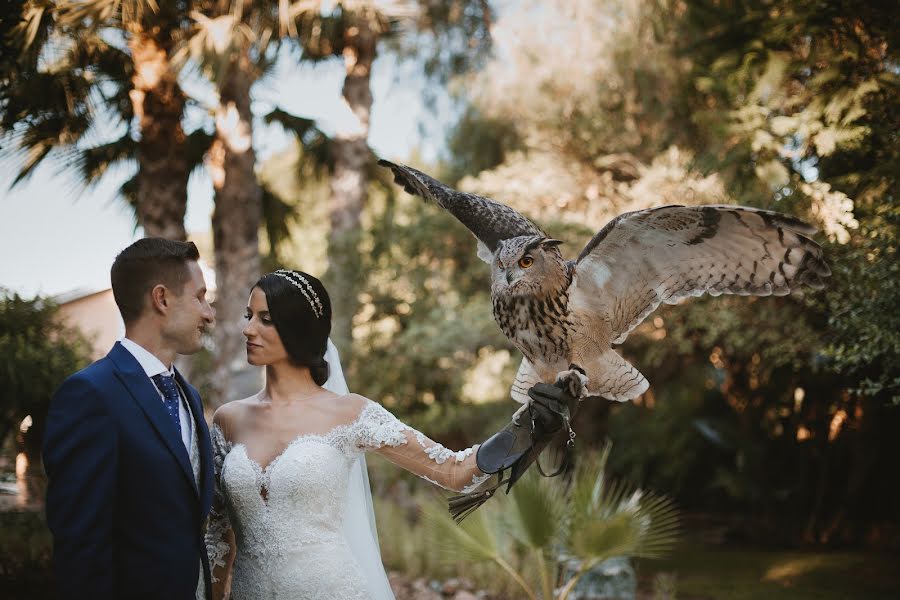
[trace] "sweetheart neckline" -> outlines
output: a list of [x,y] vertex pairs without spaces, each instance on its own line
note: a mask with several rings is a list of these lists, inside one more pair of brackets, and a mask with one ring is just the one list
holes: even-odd
[[282,450],[271,459],[265,467],[249,455],[246,444],[243,442],[232,443],[225,439],[224,434],[218,424],[213,423],[213,429],[217,430],[223,441],[229,444],[228,452],[232,450],[238,446],[242,446],[246,457],[263,475],[267,475],[277,461],[294,445],[300,441],[306,439],[318,439],[325,440],[339,430],[348,429],[353,426],[362,419],[364,415],[375,403],[369,400],[352,421],[348,423],[340,424],[325,432],[321,433],[303,433],[299,434],[289,441]]
[[236,443],[232,445],[232,450],[241,447],[244,455],[251,464],[264,476],[268,476],[276,463],[295,445],[301,441],[312,440],[316,440],[327,441],[328,437],[338,430],[344,428],[349,428],[353,423],[336,426],[327,432],[322,434],[310,433],[300,434],[287,443],[284,448],[263,467],[259,462],[250,456],[245,443]]

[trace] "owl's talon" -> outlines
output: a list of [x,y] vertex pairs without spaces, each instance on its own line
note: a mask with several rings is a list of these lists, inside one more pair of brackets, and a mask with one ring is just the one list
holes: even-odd
[[580,365],[573,363],[572,362],[569,366],[569,370],[574,370],[586,376],[586,372]]
[[570,395],[581,400],[587,396],[588,379],[583,368],[576,364],[571,364],[569,370],[557,373],[556,385],[567,392]]
[[520,417],[525,414],[528,410],[532,401],[530,397],[524,402],[520,408],[516,411],[512,417],[512,422],[518,426]]

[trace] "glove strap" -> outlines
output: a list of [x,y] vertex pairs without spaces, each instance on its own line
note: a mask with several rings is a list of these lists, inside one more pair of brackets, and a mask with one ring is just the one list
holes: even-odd
[[575,440],[576,435],[570,425],[568,406],[563,405],[565,410],[561,415],[563,419],[565,428],[568,436],[564,457],[559,467],[550,475],[546,474],[541,464],[539,454],[535,459],[536,466],[541,476],[548,478],[555,477],[563,473],[571,462],[574,454]]

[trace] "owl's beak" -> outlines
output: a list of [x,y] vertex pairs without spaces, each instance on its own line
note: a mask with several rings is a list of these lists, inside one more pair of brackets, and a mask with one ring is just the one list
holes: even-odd
[[506,275],[507,285],[511,285],[516,279],[512,270],[508,270],[506,271]]

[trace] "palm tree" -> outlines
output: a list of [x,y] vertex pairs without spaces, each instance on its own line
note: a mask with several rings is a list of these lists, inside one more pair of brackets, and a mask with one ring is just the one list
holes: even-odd
[[[331,12],[322,14],[326,3],[321,0],[284,1],[277,3],[257,1],[204,0],[196,3],[194,34],[188,46],[191,55],[202,67],[220,94],[215,112],[216,134],[207,159],[215,191],[213,226],[218,289],[223,291],[217,302],[216,355],[212,384],[218,389],[213,402],[222,402],[230,381],[230,367],[239,357],[241,320],[245,299],[233,291],[248,289],[259,275],[260,264],[258,232],[261,222],[262,193],[254,171],[253,119],[250,107],[250,91],[271,64],[283,42],[296,40],[303,60],[317,61],[340,55],[344,60],[346,73],[343,97],[359,123],[344,131],[340,131],[325,145],[331,149],[331,156],[323,160],[319,152],[311,153],[332,170],[332,195],[329,281],[335,316],[333,335],[345,352],[349,352],[351,321],[358,304],[357,295],[362,286],[359,255],[360,219],[374,162],[367,143],[371,105],[370,77],[379,39],[396,30],[400,22],[418,14],[407,0],[345,0],[334,5]],[[292,129],[303,121],[277,110],[269,117]],[[486,7],[483,0],[456,0],[452,3],[475,4]],[[438,22],[457,24],[445,15]],[[308,124],[301,124],[298,133],[302,134]]]
[[214,110],[215,135],[207,156],[207,166],[212,177],[215,206],[212,221],[217,289],[219,293],[216,300],[215,356],[212,377],[213,403],[224,403],[230,386],[232,366],[239,360],[242,344],[242,320],[247,292],[260,275],[259,230],[262,224],[263,192],[256,175],[256,158],[253,145],[253,114],[251,110],[251,90],[273,63],[282,42],[297,35],[296,23],[310,11],[317,11],[319,2],[309,1],[272,3],[261,0],[242,2],[209,0],[197,2],[197,9],[191,15],[194,21],[194,33],[185,49],[185,57],[192,56],[216,88],[218,99]]
[[174,47],[183,33],[185,17],[179,10],[178,3],[162,2],[156,11],[148,12],[139,20],[119,19],[129,35],[128,43],[134,67],[129,95],[135,116],[140,125],[140,137],[136,153],[139,166],[136,178],[136,194],[135,203],[138,221],[143,226],[145,235],[182,240],[187,239],[184,224],[187,202],[187,185],[190,174],[197,161],[191,160],[190,150],[182,123],[186,97],[178,82],[178,74],[171,61]]
[[360,237],[360,220],[367,196],[369,179],[368,174],[372,164],[368,142],[372,97],[370,80],[379,38],[390,30],[390,22],[372,1],[359,0],[342,3],[341,8],[345,11],[339,43],[345,67],[345,77],[342,93],[343,98],[356,120],[351,126],[336,132],[332,146],[334,166],[330,184],[332,197],[330,214],[331,232],[329,244],[329,280],[333,305],[333,336],[348,358],[352,347],[352,319],[358,308],[358,295],[362,287],[360,258],[358,248]]
[[[415,53],[421,61],[426,75],[442,79],[463,71],[478,60],[488,46],[491,12],[486,0],[453,0],[441,3],[405,0],[341,0],[327,25],[315,27],[318,36],[304,36],[303,47],[308,56],[317,58],[328,52],[343,59],[346,74],[341,96],[356,119],[335,133],[332,145],[333,169],[331,179],[331,229],[328,277],[334,312],[332,335],[347,357],[352,349],[352,320],[359,306],[358,295],[364,284],[358,247],[361,236],[360,223],[374,169],[374,161],[368,143],[372,104],[371,81],[372,68],[380,47],[388,40],[398,41],[391,49],[401,55]],[[415,34],[429,34],[435,38],[430,57],[417,47],[404,47],[400,37],[403,32],[412,40]]]
[[17,155],[22,164],[14,185],[27,178],[43,160],[54,159],[86,185],[98,182],[114,165],[137,161],[136,175],[122,187],[122,195],[132,203],[138,224],[143,227],[145,235],[185,240],[184,217],[186,209],[188,177],[203,153],[206,140],[202,130],[186,137],[182,124],[185,98],[171,60],[173,49],[184,34],[183,3],[163,3],[162,8],[152,0],[67,0],[55,3],[24,2],[20,20],[14,34],[20,54],[20,69],[3,96],[2,134],[13,141],[6,155]]
[[566,488],[560,480],[540,478],[533,470],[512,488],[508,502],[485,505],[457,526],[441,504],[425,508],[429,526],[443,558],[450,562],[493,562],[514,581],[530,600],[567,600],[586,573],[604,561],[616,557],[658,558],[673,549],[678,533],[678,516],[671,500],[607,479],[606,464],[612,445],[608,443],[599,454],[587,456],[577,467]]

